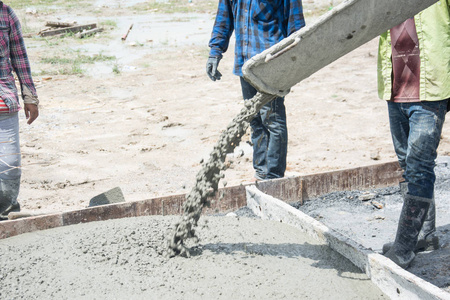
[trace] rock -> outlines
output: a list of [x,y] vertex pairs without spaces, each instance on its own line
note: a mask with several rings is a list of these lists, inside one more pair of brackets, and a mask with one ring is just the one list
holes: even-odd
[[37,14],[37,10],[33,8],[27,8],[26,10],[26,14],[30,14],[34,15]]
[[370,159],[375,160],[380,160],[380,155],[379,151],[374,152],[370,153]]
[[376,197],[377,195],[374,193],[367,193],[363,194],[359,196],[359,200],[363,201],[367,201],[372,199]]
[[110,204],[114,203],[118,203],[125,202],[125,199],[121,190],[120,187],[116,187],[104,193],[98,195],[92,198],[89,203],[89,207],[91,207]]
[[379,209],[382,209],[384,206],[380,203],[374,200],[372,200],[371,203],[373,206]]

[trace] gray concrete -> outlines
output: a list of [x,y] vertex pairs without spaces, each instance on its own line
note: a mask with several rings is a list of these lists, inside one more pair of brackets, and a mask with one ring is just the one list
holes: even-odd
[[263,193],[253,186],[247,187],[248,205],[253,211],[257,215],[264,219],[273,220],[294,226],[300,229],[321,242],[327,245],[351,261],[368,275],[375,284],[387,295],[393,299],[450,299],[450,294],[428,282],[404,270],[388,259],[381,255],[376,253],[360,244],[332,229],[288,204]]
[[0,299],[182,299],[343,299],[389,299],[359,269],[336,252],[293,227],[281,223],[242,217],[210,217],[202,218],[197,229],[200,244],[191,246],[191,258],[176,257],[169,259],[165,256],[165,234],[178,217],[149,216],[87,223],[31,233],[0,240]]

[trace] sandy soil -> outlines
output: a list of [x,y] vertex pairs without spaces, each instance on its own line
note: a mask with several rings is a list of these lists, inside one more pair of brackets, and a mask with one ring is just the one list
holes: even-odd
[[2,283],[0,298],[17,299],[39,299],[46,298],[71,299],[102,299],[106,296],[113,299],[193,299],[386,299],[388,298],[363,274],[347,260],[325,245],[320,245],[311,238],[288,225],[258,219],[227,217],[208,217],[201,220],[207,220],[208,230],[200,230],[201,243],[196,249],[196,254],[189,259],[178,257],[167,260],[163,257],[163,234],[175,222],[175,217],[152,216],[90,223],[27,234],[0,241],[0,279]]
[[[94,7],[60,8],[55,4],[48,10],[38,6],[36,11],[23,9],[16,10],[28,32],[38,32],[48,20],[75,21],[81,24],[93,22],[116,25],[103,25],[105,31],[95,37],[82,40],[73,37],[57,38],[28,38],[26,42],[41,103],[41,115],[35,123],[28,127],[21,118],[21,132],[23,163],[23,181],[19,200],[25,210],[62,211],[87,207],[91,198],[117,186],[121,188],[127,201],[140,200],[163,195],[185,193],[192,187],[202,159],[207,157],[220,133],[239,111],[242,105],[238,78],[232,74],[233,44],[218,67],[224,76],[220,82],[211,82],[205,73],[209,38],[215,13],[212,9],[203,13],[166,15],[151,11],[136,11],[125,5],[125,1],[97,1]],[[376,83],[376,62],[377,40],[375,39],[295,86],[287,97],[289,139],[287,176],[354,167],[395,160],[388,127],[386,104],[377,98]],[[42,58],[75,56],[81,54],[89,56],[108,55],[116,58],[112,61],[81,65],[85,75],[63,75],[54,73],[60,66],[46,62]],[[236,185],[251,179],[253,175],[251,160],[252,155],[247,136],[241,146],[245,153],[243,157],[230,160],[230,167],[225,174],[228,185]],[[312,12],[329,6],[330,1],[304,1],[305,11]],[[449,128],[445,126],[440,148],[440,155],[450,152]],[[134,27],[124,44],[120,39],[132,22]],[[314,21],[312,15],[306,22]]]

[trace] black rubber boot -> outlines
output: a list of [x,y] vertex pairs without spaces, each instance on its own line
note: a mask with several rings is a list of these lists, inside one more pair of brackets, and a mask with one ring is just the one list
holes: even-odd
[[435,235],[436,229],[435,225],[436,211],[434,197],[429,209],[423,225],[418,237],[418,241],[415,248],[416,252],[425,251],[435,250],[439,249],[439,239],[437,235]]
[[8,220],[8,216],[10,212],[20,212],[20,204],[18,203],[14,203],[16,204],[12,204],[3,211],[0,214],[0,221],[7,220]]
[[[415,253],[419,252],[435,250],[439,249],[439,237],[435,233],[436,230],[435,225],[435,204],[433,199],[430,205],[428,212],[421,230],[419,233],[418,240],[414,250]],[[389,242],[391,243],[384,244],[382,250],[382,255],[389,251],[393,244],[393,242]]]
[[[418,252],[435,250],[439,249],[439,238],[435,234],[436,229],[435,226],[435,220],[436,214],[434,196],[433,198],[423,225],[418,237],[418,241],[413,252],[417,253]],[[407,192],[407,182],[402,182],[399,184],[400,188],[400,192],[404,198]],[[382,250],[382,255],[389,251],[393,244],[393,242],[389,242],[391,243],[384,244]]]
[[404,201],[398,225],[395,241],[390,249],[384,255],[389,258],[398,265],[403,268],[407,268],[414,259],[415,255],[414,251],[418,240],[420,230],[421,230],[430,206],[432,199],[423,198],[406,194],[404,198]]
[[20,211],[20,206],[17,201],[17,197],[19,192],[20,182],[20,178],[16,179],[10,180],[1,179],[0,182],[0,220],[7,220],[10,212]]

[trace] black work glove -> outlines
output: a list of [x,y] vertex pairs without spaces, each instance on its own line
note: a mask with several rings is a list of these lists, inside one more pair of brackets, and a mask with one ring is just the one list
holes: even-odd
[[222,75],[217,69],[221,58],[219,57],[209,57],[207,61],[206,68],[206,72],[212,81],[220,80]]

